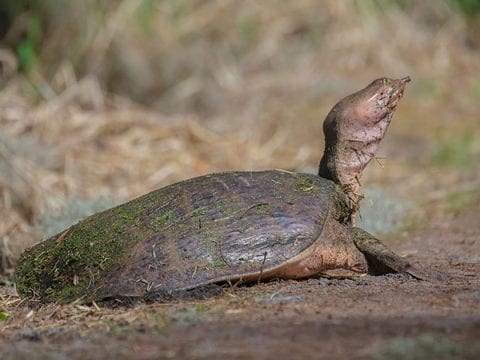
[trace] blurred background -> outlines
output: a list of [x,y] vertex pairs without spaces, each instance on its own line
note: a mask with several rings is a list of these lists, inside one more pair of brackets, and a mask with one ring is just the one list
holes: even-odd
[[94,0],[72,1],[50,0],[1,0],[0,11],[0,271],[5,282],[10,281],[16,259],[24,248],[61,230],[85,216],[176,181],[211,172],[230,170],[254,170],[278,168],[315,173],[323,150],[322,121],[335,102],[379,77],[413,77],[381,148],[378,161],[372,161],[363,179],[366,198],[362,204],[361,223],[376,234],[400,234],[469,209],[480,200],[480,0],[297,0],[293,1],[270,0]]

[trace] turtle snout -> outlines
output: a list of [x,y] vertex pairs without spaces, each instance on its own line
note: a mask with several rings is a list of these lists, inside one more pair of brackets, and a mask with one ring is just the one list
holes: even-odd
[[389,100],[387,106],[390,108],[395,108],[402,97],[406,84],[411,81],[411,79],[408,75],[407,77],[397,80],[393,80],[393,82],[390,89],[390,95]]

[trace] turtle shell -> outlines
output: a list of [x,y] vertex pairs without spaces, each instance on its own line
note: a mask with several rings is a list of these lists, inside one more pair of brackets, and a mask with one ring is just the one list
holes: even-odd
[[189,289],[216,282],[246,278],[277,268],[310,247],[321,234],[328,214],[339,220],[349,214],[346,199],[333,182],[314,175],[293,173],[282,171],[265,171],[261,172],[233,172],[208,175],[173,184],[106,211],[92,215],[61,233],[27,250],[22,257],[16,271],[17,289],[22,296],[35,295],[45,301],[69,301],[79,298],[90,300],[121,296],[145,297],[151,294]]

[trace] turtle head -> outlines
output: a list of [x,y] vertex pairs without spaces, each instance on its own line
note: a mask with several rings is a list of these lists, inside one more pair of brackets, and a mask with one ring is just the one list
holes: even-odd
[[346,118],[352,117],[358,121],[360,126],[362,125],[369,128],[380,122],[390,122],[391,118],[396,107],[403,94],[406,83],[412,81],[408,76],[404,78],[395,80],[386,78],[382,78],[375,80],[365,88],[347,97],[340,102],[343,106],[343,112],[342,116]]
[[410,77],[395,80],[386,78],[376,79],[365,88],[344,98],[336,104],[327,116],[323,125],[325,137],[325,150],[319,168],[319,175],[335,182],[342,188],[352,201],[352,212],[355,212],[362,197],[359,193],[361,175],[368,162],[375,156],[380,142],[383,138],[399,101],[403,95],[405,85],[410,81]]

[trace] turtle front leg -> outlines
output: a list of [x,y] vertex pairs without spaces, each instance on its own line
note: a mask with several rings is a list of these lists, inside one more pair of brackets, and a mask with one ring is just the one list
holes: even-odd
[[429,269],[428,269],[417,263],[413,263],[402,257],[396,254],[389,249],[379,240],[369,233],[362,229],[358,228],[352,228],[353,240],[358,249],[365,255],[369,266],[369,273],[377,274],[377,275],[394,272],[403,273],[407,273],[416,278],[421,280],[434,281],[444,281],[448,279],[448,276],[444,273]]

